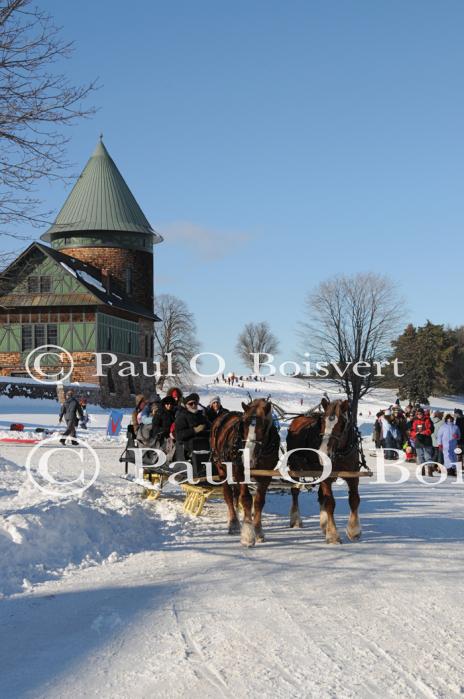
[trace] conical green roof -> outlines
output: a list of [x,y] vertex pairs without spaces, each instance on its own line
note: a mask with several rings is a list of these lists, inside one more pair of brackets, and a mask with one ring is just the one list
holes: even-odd
[[66,200],[53,225],[41,236],[42,240],[50,241],[53,234],[72,232],[110,231],[142,233],[151,235],[154,243],[161,242],[163,238],[153,230],[103,143],[101,138],[93,153]]

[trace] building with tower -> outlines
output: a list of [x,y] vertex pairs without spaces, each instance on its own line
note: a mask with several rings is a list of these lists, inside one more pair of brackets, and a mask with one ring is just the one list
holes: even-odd
[[[98,385],[103,405],[130,405],[135,393],[153,393],[154,379],[148,376],[153,370],[153,325],[158,319],[154,312],[153,247],[163,239],[153,230],[103,143],[101,139],[52,225],[41,237],[42,242],[34,242],[0,274],[0,374],[4,376],[26,376],[25,359],[32,349],[46,345],[56,345],[68,351],[72,356],[74,367],[70,381]],[[96,376],[96,353],[112,353],[118,356],[118,362],[129,360],[136,368],[137,376],[130,375],[120,376],[118,369],[109,367],[103,377]],[[49,362],[57,361],[50,355]]]

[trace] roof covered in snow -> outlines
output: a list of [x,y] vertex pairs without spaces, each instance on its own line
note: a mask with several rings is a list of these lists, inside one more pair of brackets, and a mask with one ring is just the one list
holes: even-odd
[[[67,273],[75,277],[90,295],[86,302],[93,298],[96,302],[154,321],[160,321],[159,317],[143,306],[135,302],[119,288],[107,288],[100,269],[40,243],[34,242],[1,274],[7,277],[15,278],[11,273],[15,266],[21,265],[29,254],[35,249],[50,257]],[[32,300],[30,294],[21,296],[17,294],[9,296],[8,294],[2,296],[2,305],[7,308],[25,305],[42,306],[51,304],[51,294],[42,294],[36,293]],[[86,299],[80,298],[82,294],[68,294],[68,303],[80,303]],[[62,298],[59,303],[64,303]]]

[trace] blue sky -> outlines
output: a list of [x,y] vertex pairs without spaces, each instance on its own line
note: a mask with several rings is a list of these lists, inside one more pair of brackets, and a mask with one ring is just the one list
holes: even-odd
[[[45,0],[40,4],[51,12],[67,37],[76,41],[76,52],[65,68],[76,83],[98,77],[102,86],[93,98],[99,113],[70,131],[69,157],[78,175],[103,131],[105,144],[152,224],[166,239],[155,251],[156,293],[170,292],[184,299],[195,314],[203,349],[223,354],[230,369],[240,369],[234,354],[235,338],[246,321],[267,319],[281,342],[281,359],[291,359],[297,353],[296,323],[302,318],[304,295],[321,280],[336,274],[370,270],[389,274],[405,297],[411,321],[461,324],[462,264],[464,144],[463,40],[464,4],[459,1],[309,1],[162,2],[139,0],[131,5],[115,0],[68,2]],[[70,186],[44,183],[39,192],[48,208],[59,209]]]

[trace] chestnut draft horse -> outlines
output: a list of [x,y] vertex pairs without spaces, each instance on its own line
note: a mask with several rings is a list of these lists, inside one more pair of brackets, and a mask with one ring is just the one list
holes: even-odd
[[[256,477],[257,489],[254,499],[254,507],[248,484],[243,483],[244,478],[243,449],[248,450],[251,469],[258,468],[273,470],[278,462],[280,441],[279,433],[273,423],[271,402],[267,399],[255,399],[248,404],[242,403],[243,413],[236,411],[226,413],[213,422],[210,439],[212,462],[223,480],[227,474],[224,462],[232,463],[233,479],[236,485],[231,485],[226,482],[223,486],[224,498],[228,508],[228,516],[229,534],[241,533],[241,543],[245,546],[254,546],[256,542],[264,542],[264,533],[262,528],[261,517],[265,501],[266,492],[271,481],[270,477]],[[241,528],[236,509],[239,502],[244,514]]]
[[[287,450],[306,448],[316,449],[325,454],[331,459],[332,469],[357,472],[360,468],[359,434],[350,414],[350,405],[348,400],[339,400],[332,402],[323,397],[320,405],[323,412],[299,416],[293,419],[289,427],[287,437]],[[332,486],[336,478],[330,477],[320,483],[318,493],[318,499],[320,507],[320,525],[328,543],[335,544],[341,542],[334,519],[335,503]],[[361,537],[361,528],[358,512],[360,502],[358,478],[347,478],[350,512],[346,533],[349,539],[353,541]],[[288,462],[291,470],[315,470],[322,469],[317,453],[300,451],[290,455]],[[291,488],[292,504],[290,512],[290,527],[302,527],[302,522],[298,505],[299,488]]]

